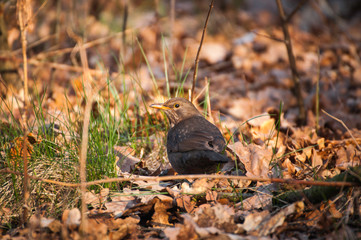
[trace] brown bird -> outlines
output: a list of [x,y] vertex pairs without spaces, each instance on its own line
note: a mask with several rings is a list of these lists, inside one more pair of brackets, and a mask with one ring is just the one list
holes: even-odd
[[183,98],[173,98],[163,103],[150,105],[150,107],[164,110],[168,118],[171,127],[167,135],[167,150],[168,158],[173,168],[180,174],[199,174],[216,172],[220,168],[222,164],[226,163],[230,160],[226,156],[222,154],[226,145],[224,138],[218,128],[204,118],[191,102]]

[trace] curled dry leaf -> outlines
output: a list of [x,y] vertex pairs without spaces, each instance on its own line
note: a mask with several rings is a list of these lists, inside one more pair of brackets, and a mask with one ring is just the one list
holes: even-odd
[[152,217],[152,221],[156,223],[169,225],[169,219],[170,213],[167,212],[167,210],[173,207],[173,203],[172,205],[173,200],[172,198],[168,198],[160,201],[157,201],[154,206],[154,213]]

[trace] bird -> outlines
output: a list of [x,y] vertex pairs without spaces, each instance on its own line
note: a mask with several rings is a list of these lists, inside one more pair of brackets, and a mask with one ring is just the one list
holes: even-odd
[[230,161],[224,153],[226,142],[222,134],[218,128],[207,120],[202,115],[191,102],[184,98],[176,97],[177,98],[172,98],[163,103],[155,103],[150,105],[152,108],[164,110],[170,124],[170,128],[167,135],[167,153],[169,161],[174,170],[179,174],[205,174],[214,173],[221,169],[222,165]]

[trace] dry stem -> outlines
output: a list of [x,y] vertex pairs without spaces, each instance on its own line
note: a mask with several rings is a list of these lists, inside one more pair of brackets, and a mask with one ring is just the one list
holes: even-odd
[[324,110],[322,108],[322,112],[324,113],[335,120],[342,124],[343,126],[348,132],[355,143],[359,151],[360,150],[361,152],[361,148],[357,141],[354,137],[351,131],[350,130],[342,120],[335,117],[328,113]]
[[[359,186],[359,183],[347,182],[333,182],[317,181],[297,180],[291,179],[269,178],[262,178],[254,177],[238,176],[218,175],[202,174],[197,175],[186,175],[164,176],[159,177],[145,176],[134,176],[127,178],[126,177],[112,178],[105,179],[86,182],[84,186],[98,185],[98,184],[118,182],[128,182],[141,180],[144,181],[157,181],[155,182],[165,181],[187,179],[198,179],[202,178],[215,179],[230,179],[248,181],[254,181],[276,183],[282,183],[296,185],[319,186],[326,186],[343,187],[345,186],[350,187],[355,186]],[[28,176],[32,179],[40,181],[47,183],[63,186],[76,188],[81,186],[81,184],[75,183],[71,183],[56,181],[48,179],[38,178],[40,177]],[[17,175],[23,175],[22,173],[13,171],[8,168],[0,169],[0,173],[9,173]]]
[[24,166],[23,167],[24,174],[23,183],[23,193],[24,197],[23,216],[22,222],[24,225],[27,221],[29,213],[29,205],[28,207],[29,202],[30,194],[29,190],[30,186],[28,171],[28,144],[27,137],[28,133],[27,126],[27,115],[29,103],[28,88],[28,70],[26,48],[27,50],[27,29],[28,17],[25,10],[30,11],[24,8],[30,8],[26,1],[19,0],[17,2],[17,6],[21,36],[22,49],[23,63],[24,99],[24,103],[23,126],[23,130],[24,134],[23,139],[23,149],[22,147],[23,162]]
[[192,86],[191,93],[191,102],[193,102],[194,90],[196,84],[198,69],[199,58],[202,47],[202,46],[204,39],[205,33],[207,28],[208,22],[212,8],[213,8],[214,0],[212,0],[211,4],[209,5],[209,9],[206,20],[204,26],[200,43],[197,53],[195,61],[195,65],[194,69]]
[[297,71],[296,62],[294,55],[290,36],[288,28],[288,20],[287,16],[286,16],[282,5],[281,0],[276,0],[280,16],[281,17],[282,27],[284,35],[284,42],[286,46],[292,74],[292,78],[294,83],[294,90],[297,98],[299,110],[299,114],[298,118],[299,124],[304,125],[306,122],[306,113],[302,96],[299,75]]

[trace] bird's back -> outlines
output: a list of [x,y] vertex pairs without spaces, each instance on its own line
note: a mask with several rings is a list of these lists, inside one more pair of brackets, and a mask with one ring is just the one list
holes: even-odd
[[184,152],[194,150],[209,150],[221,153],[225,147],[225,141],[221,133],[217,127],[211,123],[201,116],[195,116],[184,120],[180,122],[171,128],[168,133],[167,140],[167,148],[168,152]]

